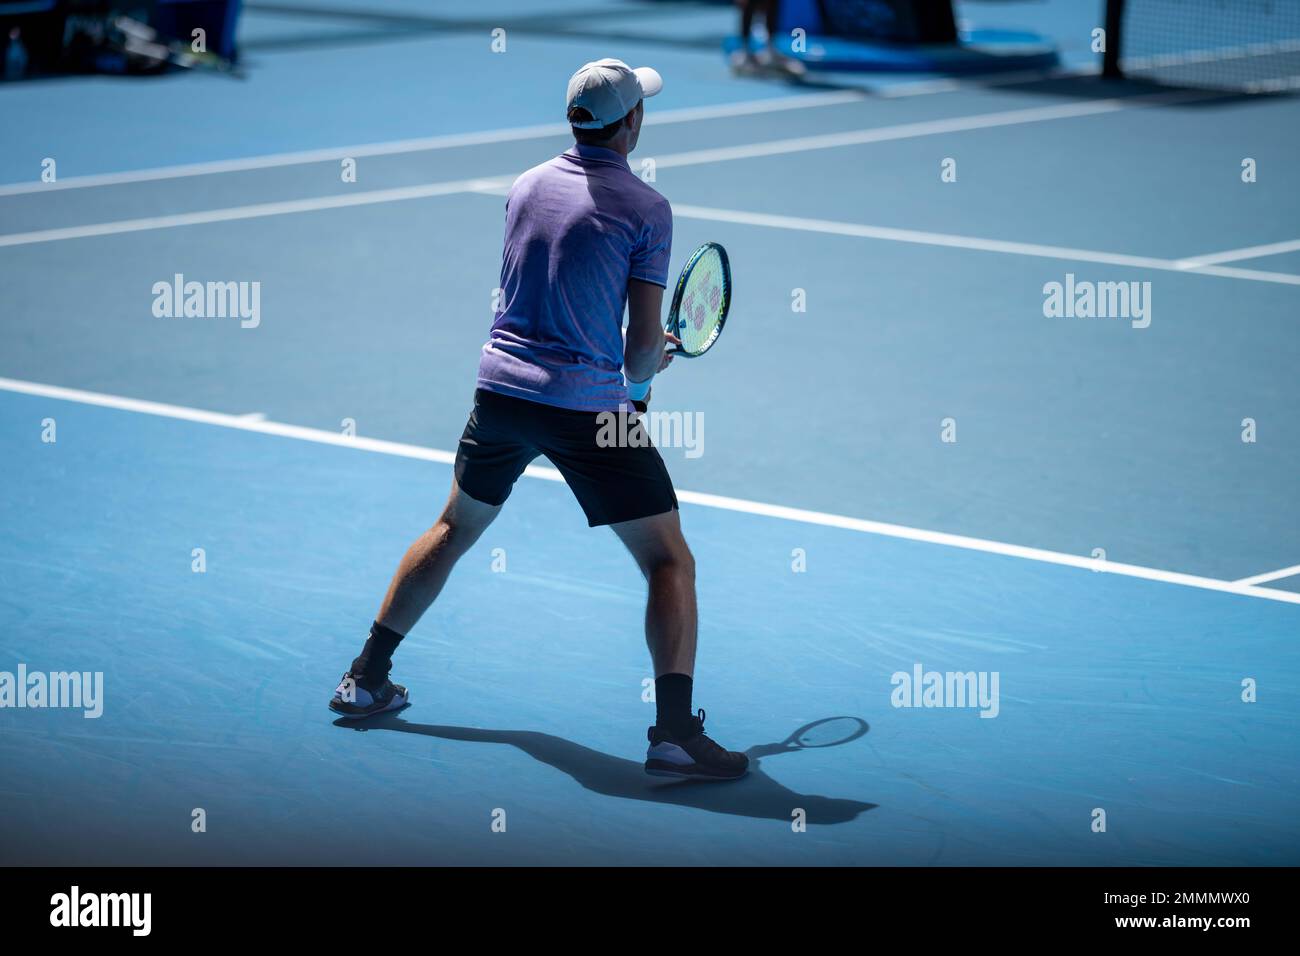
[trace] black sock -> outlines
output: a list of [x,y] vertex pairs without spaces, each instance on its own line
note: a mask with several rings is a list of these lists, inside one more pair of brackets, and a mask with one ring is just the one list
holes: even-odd
[[655,682],[656,696],[656,722],[658,726],[676,734],[684,733],[690,728],[692,715],[691,704],[693,681],[691,676],[678,673],[669,673],[656,678]]
[[391,665],[391,657],[404,636],[376,621],[372,625],[369,636],[360,655],[354,660],[350,672],[358,685],[368,690],[372,690],[382,685],[387,678]]

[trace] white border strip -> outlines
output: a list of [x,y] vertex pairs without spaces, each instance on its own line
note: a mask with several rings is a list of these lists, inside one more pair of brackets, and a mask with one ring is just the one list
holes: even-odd
[[[202,176],[308,164],[352,158],[391,155],[533,139],[571,134],[568,123],[550,123],[529,126],[300,151],[66,178],[53,183],[29,182],[0,185],[0,196],[25,194]],[[867,91],[835,91],[647,113],[644,125],[653,126],[859,102],[871,97]]]
[[[680,502],[753,515],[934,544],[1184,586],[1300,605],[1300,593],[1261,588],[1246,583],[1215,579],[981,539],[820,512],[698,492],[677,491]],[[0,377],[0,390],[301,440],[450,465],[455,459],[454,452],[333,432],[227,414]],[[562,476],[552,468],[530,466],[524,474],[544,480],[563,481]]]
[[1278,580],[1300,575],[1300,565],[1293,566],[1259,574],[1251,577],[1241,579],[1233,583],[1250,586],[1256,585],[1271,581]]

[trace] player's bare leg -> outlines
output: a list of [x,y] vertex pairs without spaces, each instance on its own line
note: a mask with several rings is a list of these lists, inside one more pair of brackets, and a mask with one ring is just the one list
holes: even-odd
[[503,508],[487,504],[467,496],[453,481],[450,496],[439,519],[410,546],[400,563],[376,618],[379,623],[402,635],[408,633],[440,593],[454,565],[475,543]]
[[680,529],[679,512],[675,511],[610,526],[628,548],[646,579],[649,590],[645,621],[646,637],[657,677],[674,672],[693,677],[696,649],[698,620],[695,587],[695,562]]
[[646,637],[655,671],[657,721],[648,731],[649,747],[645,769],[653,775],[715,779],[735,779],[747,773],[748,759],[744,754],[725,750],[703,733],[704,710],[691,714],[691,703],[698,623],[695,584],[695,563],[681,530],[678,510],[672,510],[658,515],[610,525],[634,557],[646,580],[649,589],[645,621]]
[[400,562],[363,650],[341,682],[330,703],[330,709],[341,717],[360,718],[405,707],[410,699],[406,688],[387,679],[392,655],[399,643],[438,596],[456,563],[475,543],[501,510],[501,505],[489,505],[465,495],[453,480],[450,496],[438,520],[410,546]]

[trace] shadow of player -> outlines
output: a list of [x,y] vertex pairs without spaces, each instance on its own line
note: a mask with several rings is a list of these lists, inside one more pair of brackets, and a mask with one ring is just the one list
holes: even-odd
[[[537,760],[567,774],[589,791],[619,798],[670,804],[726,814],[790,821],[796,807],[805,810],[807,824],[828,825],[848,822],[877,804],[842,798],[795,792],[774,780],[765,772],[761,759],[801,749],[788,744],[800,731],[781,743],[757,745],[746,750],[751,762],[749,775],[737,781],[667,780],[646,775],[642,762],[612,756],[547,733],[513,730],[498,730],[414,723],[401,718],[400,712],[357,721],[337,719],[334,725],[364,732],[379,730],[418,734],[442,739],[513,746]],[[861,730],[844,742],[861,737],[869,727],[860,720]]]

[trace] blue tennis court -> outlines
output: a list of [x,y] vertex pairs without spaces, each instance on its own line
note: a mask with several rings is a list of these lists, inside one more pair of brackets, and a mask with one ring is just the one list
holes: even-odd
[[[460,5],[387,0],[381,12],[333,0],[245,4],[240,36],[247,76],[75,77],[0,85],[6,144],[0,152],[0,704],[6,672],[102,674],[97,717],[86,707],[0,706],[0,864],[1293,865],[1300,863],[1300,497],[1300,232],[1300,107],[1294,95],[1237,96],[1098,78],[1088,42],[1102,3],[958,3],[959,14],[981,27],[1036,29],[1060,46],[1055,73],[972,78],[827,74],[801,86],[729,75],[719,47],[736,14],[729,6],[608,0]],[[728,249],[736,290],[725,337],[706,358],[677,362],[654,386],[662,441],[697,567],[701,618],[696,697],[715,733],[755,761],[749,778],[729,784],[662,781],[642,772],[652,670],[643,639],[644,582],[614,535],[591,528],[559,476],[540,459],[395,658],[412,707],[349,726],[325,710],[403,551],[443,505],[499,283],[504,191],[516,175],[570,145],[558,92],[577,65],[602,55],[655,66],[665,79],[631,163],[674,205],[673,272],[706,239]],[[234,282],[247,309],[231,317],[159,315],[158,285]],[[1050,284],[1125,298],[1122,315],[1048,314]],[[840,747],[785,746],[801,726],[845,715],[868,729]],[[935,698],[902,681],[937,674]],[[340,859],[340,834],[368,833]]]

